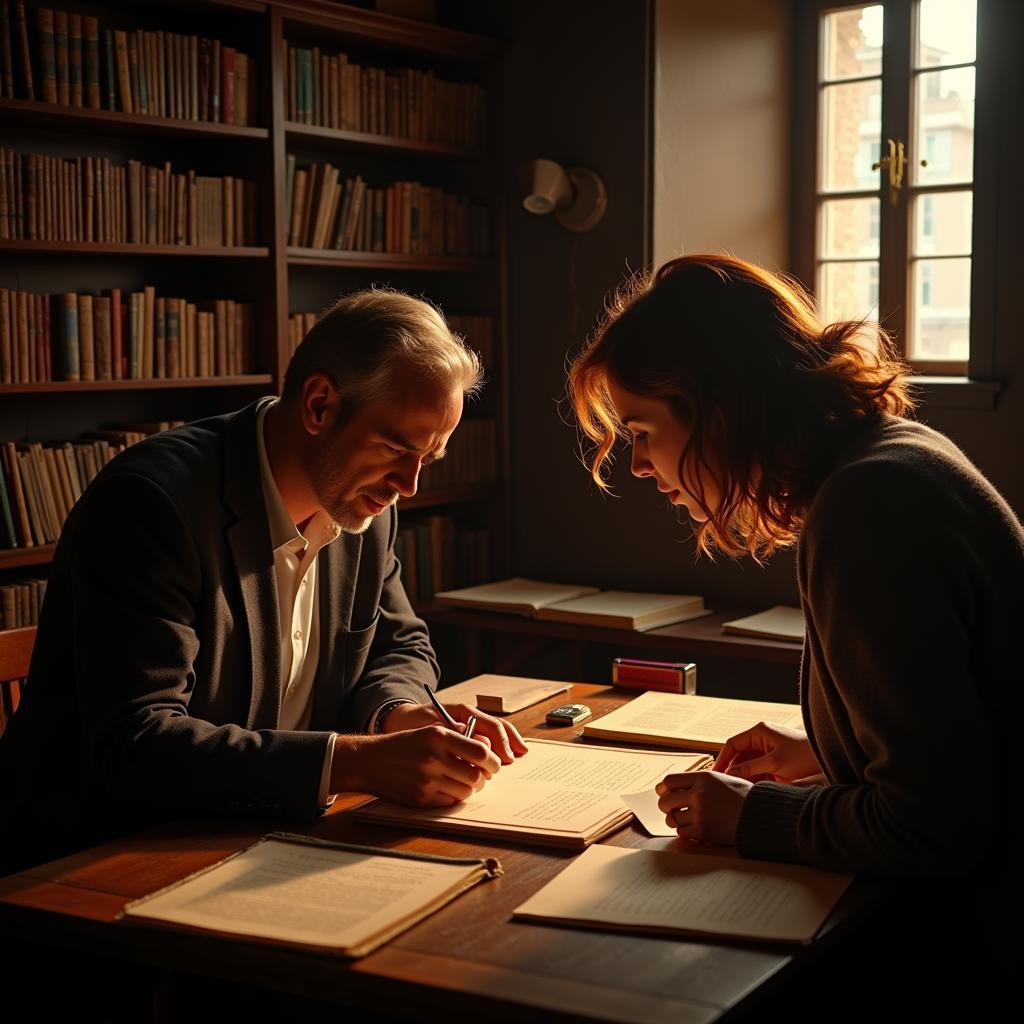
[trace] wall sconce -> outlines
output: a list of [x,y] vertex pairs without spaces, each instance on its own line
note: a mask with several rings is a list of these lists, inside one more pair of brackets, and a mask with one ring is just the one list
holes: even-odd
[[520,189],[523,207],[531,213],[542,215],[554,212],[559,223],[569,231],[582,232],[590,230],[603,218],[607,205],[607,193],[602,179],[594,172],[582,167],[571,167],[567,170],[553,160],[536,159],[522,165],[519,170]]

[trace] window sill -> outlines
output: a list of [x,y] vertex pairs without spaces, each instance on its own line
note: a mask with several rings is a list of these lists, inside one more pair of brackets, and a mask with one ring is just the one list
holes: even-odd
[[975,380],[964,377],[934,376],[921,375],[912,377],[915,392],[922,406],[930,408],[969,409],[983,410],[994,408],[1003,385],[1000,381],[988,380]]

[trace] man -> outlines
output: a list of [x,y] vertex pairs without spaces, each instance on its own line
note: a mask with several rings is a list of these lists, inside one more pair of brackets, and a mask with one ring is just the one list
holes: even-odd
[[[5,870],[68,852],[160,817],[191,812],[313,818],[336,791],[358,791],[417,806],[445,806],[461,800],[526,748],[513,727],[483,715],[473,740],[442,726],[425,697],[440,675],[424,624],[411,612],[394,555],[398,497],[415,495],[421,468],[440,457],[461,416],[464,396],[480,388],[481,366],[430,305],[397,292],[374,290],[343,297],[315,326],[292,356],[281,397],[155,436],[119,455],[91,484],[68,518],[55,554],[30,673],[21,706],[0,742],[0,808],[10,839],[4,842]],[[471,709],[457,704],[451,712],[464,723]]]

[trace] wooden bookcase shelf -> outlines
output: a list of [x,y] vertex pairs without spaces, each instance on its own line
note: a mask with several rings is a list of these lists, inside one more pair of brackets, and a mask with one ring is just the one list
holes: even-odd
[[486,257],[456,256],[424,256],[408,254],[312,249],[297,247],[288,247],[288,264],[294,266],[343,266],[352,268],[436,271],[483,271],[492,269],[494,263]]
[[10,569],[48,564],[52,559],[56,545],[51,544],[30,547],[0,550],[0,570]]
[[417,604],[417,612],[432,625],[450,626],[465,630],[513,634],[524,637],[606,645],[634,652],[647,651],[663,659],[670,657],[689,660],[702,657],[719,657],[799,665],[802,648],[801,643],[724,634],[721,629],[723,622],[750,613],[753,609],[721,609],[707,616],[646,631],[603,628],[588,625],[535,619],[474,609],[451,607],[432,602]]
[[106,136],[135,136],[149,138],[188,139],[222,139],[230,141],[256,140],[265,141],[269,138],[269,130],[265,128],[170,118],[86,108],[76,108],[36,101],[9,99],[0,99],[0,119],[3,123],[37,127],[43,118],[52,131],[88,133]]
[[133,243],[114,243],[16,239],[0,239],[0,254],[6,252],[35,255],[64,254],[100,255],[121,256],[125,255],[146,256],[189,257],[244,259],[266,259],[271,254],[268,247],[237,247],[170,245],[153,245]]
[[494,159],[493,153],[444,143],[426,142],[399,137],[308,125],[295,122],[285,121],[285,140],[291,145],[330,148],[338,151],[400,156],[413,158],[430,157],[442,159],[475,160]]
[[[61,440],[111,422],[190,419],[235,409],[259,395],[279,391],[291,352],[290,315],[321,310],[347,289],[387,282],[436,302],[447,314],[493,318],[493,346],[487,414],[496,420],[496,481],[429,488],[401,505],[403,510],[439,512],[488,532],[491,576],[509,574],[510,528],[506,312],[507,269],[504,252],[504,190],[497,154],[497,117],[502,41],[324,0],[194,0],[132,8],[116,0],[107,8],[93,7],[102,27],[134,26],[227,38],[254,61],[256,90],[251,127],[66,106],[23,99],[0,99],[0,147],[65,157],[103,156],[120,165],[135,158],[151,165],[170,160],[176,173],[188,166],[205,175],[239,174],[257,185],[258,246],[233,247],[0,239],[0,287],[46,294],[121,289],[123,294],[153,285],[158,296],[179,296],[196,303],[224,297],[255,304],[255,372],[225,377],[0,384],[0,440]],[[487,256],[444,256],[313,249],[287,246],[286,174],[289,151],[303,161],[330,161],[336,166],[354,158],[373,160],[377,181],[421,181],[461,196],[468,192],[470,201],[487,209],[491,251]],[[433,70],[439,80],[479,83],[486,95],[486,142],[477,147],[316,126],[289,120],[285,44],[350,55],[359,66]],[[55,545],[0,550],[0,585],[12,578],[3,572],[48,564]],[[36,46],[35,6],[29,6],[30,42]],[[471,290],[462,278],[473,274]]]
[[193,378],[173,378],[88,381],[57,381],[0,385],[0,395],[33,394],[64,394],[72,392],[89,392],[186,389],[201,388],[212,388],[249,387],[274,384],[274,378],[269,374],[249,374],[232,376]]

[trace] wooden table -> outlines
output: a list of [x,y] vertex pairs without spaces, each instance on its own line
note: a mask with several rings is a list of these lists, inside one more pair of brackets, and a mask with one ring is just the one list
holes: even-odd
[[[272,821],[187,821],[165,825],[0,880],[0,941],[39,942],[55,948],[204,975],[422,1020],[463,1020],[479,1012],[483,1021],[522,1021],[524,1010],[542,1014],[544,1020],[707,1022],[746,1004],[803,968],[857,915],[869,899],[862,886],[852,886],[812,948],[799,950],[621,935],[511,922],[513,909],[567,866],[573,854],[511,844],[466,842],[356,823],[344,811],[366,798],[344,797],[318,822],[306,825]],[[278,827],[338,840],[458,856],[499,856],[505,876],[472,889],[452,904],[363,959],[350,964],[271,944],[114,923],[124,904],[212,864]],[[623,704],[632,694],[606,686],[576,685],[571,692],[513,716],[526,735],[570,738],[583,729],[549,729],[544,723],[545,710],[569,699],[589,703],[597,716]],[[651,839],[632,825],[604,841],[617,846],[682,849],[699,855],[704,847],[677,839]]]

